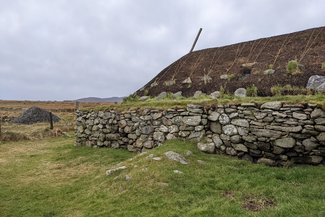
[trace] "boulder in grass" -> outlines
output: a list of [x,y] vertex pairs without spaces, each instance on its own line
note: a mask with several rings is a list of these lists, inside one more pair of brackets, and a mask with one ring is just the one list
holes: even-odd
[[[31,107],[25,111],[18,117],[13,120],[14,123],[25,124],[30,124],[42,122],[49,122],[50,120],[50,112],[46,110],[42,109],[38,107]],[[53,114],[52,113],[52,118],[53,122],[57,122],[61,119],[59,117]]]

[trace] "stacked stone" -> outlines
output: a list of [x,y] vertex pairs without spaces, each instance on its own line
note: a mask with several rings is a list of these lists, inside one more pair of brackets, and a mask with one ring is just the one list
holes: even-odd
[[196,105],[190,105],[185,109],[169,109],[165,111],[153,110],[147,110],[149,109],[118,113],[114,111],[85,112],[79,111],[77,113],[77,145],[81,145],[101,147],[126,148],[130,151],[141,151],[144,149],[150,149],[159,146],[166,140],[181,138],[200,140],[206,134],[204,129],[207,124],[207,115],[203,114],[204,110],[202,106]]
[[208,107],[203,107],[199,105],[188,105],[187,108],[162,110],[149,109],[123,112],[110,111],[88,112],[78,111],[77,116],[77,145],[83,145],[99,147],[126,148],[131,151],[141,151],[159,146],[166,140],[180,138],[198,141],[198,148],[202,151],[209,153],[222,153],[252,161],[272,165],[285,165],[293,163],[314,164],[324,163],[325,149],[325,112],[313,104],[301,104],[291,105],[278,102],[269,102],[261,105],[253,103],[244,103],[237,105],[220,105]]

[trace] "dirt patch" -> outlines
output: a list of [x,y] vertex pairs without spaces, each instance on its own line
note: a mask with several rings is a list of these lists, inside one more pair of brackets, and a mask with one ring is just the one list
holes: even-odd
[[222,196],[228,198],[226,199],[234,200],[235,198],[235,192],[233,191],[224,191],[222,194]]
[[258,197],[250,196],[245,198],[242,207],[243,205],[243,208],[249,211],[257,212],[268,208],[275,207],[276,204],[274,200],[269,198],[263,197]]
[[[164,91],[176,93],[181,90],[184,96],[193,96],[195,91],[200,90],[208,94],[217,90],[223,89],[227,92],[232,93],[237,89],[242,87],[245,88],[255,85],[258,89],[258,96],[272,96],[271,87],[288,85],[299,87],[306,87],[307,81],[311,75],[321,75],[325,76],[325,72],[322,68],[322,64],[325,60],[325,27],[321,27],[293,33],[230,45],[222,47],[212,48],[197,51],[187,54],[164,69],[160,73],[141,89],[136,92],[139,96],[145,95],[156,96]],[[294,60],[298,62],[301,69],[299,74],[289,74],[287,67],[289,62]]]

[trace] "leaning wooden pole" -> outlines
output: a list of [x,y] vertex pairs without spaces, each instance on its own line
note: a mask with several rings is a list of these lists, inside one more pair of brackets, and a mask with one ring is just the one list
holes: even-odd
[[202,31],[202,28],[200,28],[196,37],[193,44],[189,53],[193,52],[194,49],[198,40],[200,35]]

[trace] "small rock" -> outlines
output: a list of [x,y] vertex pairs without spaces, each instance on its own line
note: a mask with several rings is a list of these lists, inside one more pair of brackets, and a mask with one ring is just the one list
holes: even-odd
[[223,145],[223,141],[221,140],[219,134],[218,136],[217,134],[213,136],[212,139],[216,147],[218,148],[222,147],[220,146]]
[[311,118],[312,118],[315,119],[313,118],[325,117],[325,113],[322,109],[318,108],[315,108],[311,114]]
[[249,128],[247,127],[249,127],[249,122],[245,119],[235,119],[231,121],[232,124],[236,126],[245,127]]
[[238,133],[237,128],[233,125],[226,125],[222,127],[224,134],[231,136],[236,134]]
[[201,91],[196,91],[193,96],[195,98],[196,98],[206,95]]
[[191,156],[193,153],[189,150],[188,149],[185,153],[185,156]]
[[307,119],[307,115],[303,113],[301,113],[293,112],[293,117],[300,120],[306,120]]
[[215,144],[213,143],[198,143],[197,146],[200,151],[208,153],[214,153],[215,149]]
[[248,150],[246,146],[242,144],[234,144],[232,145],[236,151],[247,152],[248,152]]
[[143,144],[143,147],[150,149],[153,148],[154,144],[154,142],[150,140],[147,140],[149,141],[145,141]]
[[208,117],[209,120],[212,121],[217,121],[219,118],[220,114],[217,112],[211,112],[211,113]]
[[167,94],[166,92],[162,92],[155,98],[158,100],[166,98]]
[[268,75],[274,74],[275,72],[275,70],[273,69],[268,69],[264,71],[263,74]]
[[207,163],[206,162],[202,160],[197,160],[198,163],[203,165]]
[[145,101],[149,99],[151,97],[147,96],[143,96],[138,99],[141,101]]
[[216,99],[220,97],[221,95],[220,91],[215,91],[211,93],[210,96],[212,99]]
[[318,144],[311,139],[306,139],[305,141],[304,139],[302,143],[305,148],[306,151],[310,151],[318,147],[320,145]]
[[174,170],[172,171],[176,174],[183,174],[183,172],[179,170]]
[[275,165],[275,161],[271,159],[265,158],[261,158],[259,159],[258,159],[257,163],[262,164],[264,164],[270,166],[274,166]]
[[167,151],[169,152],[165,152],[164,155],[170,160],[176,161],[182,164],[188,164],[188,163],[185,158],[181,155],[173,151]]
[[183,117],[182,121],[183,119],[183,121],[186,125],[195,126],[199,125],[201,121],[201,116],[187,116]]
[[152,160],[159,161],[161,160],[161,157],[153,157]]
[[227,114],[221,114],[219,117],[219,123],[224,125],[229,123],[230,121],[230,119]]
[[238,97],[246,97],[246,92],[247,92],[245,88],[238,88],[234,93],[235,96]]
[[120,167],[119,167],[107,170],[106,173],[107,176],[109,176],[118,171],[123,170],[128,168],[126,166],[122,166]]
[[190,77],[186,78],[186,79],[182,81],[182,84],[192,84],[192,81]]
[[154,132],[153,137],[153,139],[160,142],[164,142],[165,140],[165,138],[164,133],[160,132]]
[[215,122],[211,122],[210,125],[210,130],[214,133],[221,134],[222,132],[222,128],[220,124],[220,123]]
[[325,125],[325,118],[317,118],[316,120],[315,118],[315,123],[318,125]]
[[182,91],[179,91],[177,92],[172,95],[176,98],[181,98],[182,96]]
[[325,142],[325,132],[320,133],[317,137],[317,139],[321,142]]
[[226,154],[233,156],[237,155],[237,153],[235,149],[230,147],[227,147],[226,150]]
[[125,177],[126,182],[127,181],[131,180],[131,176],[127,175]]
[[169,140],[177,139],[175,138],[177,137],[173,134],[170,133],[166,135],[166,139]]
[[224,80],[228,80],[228,76],[229,78],[228,74],[222,74],[220,77],[220,79]]

